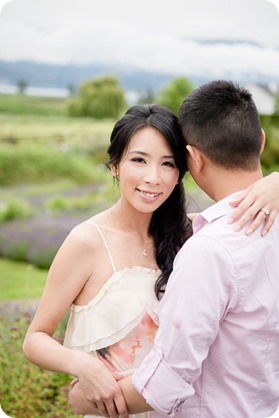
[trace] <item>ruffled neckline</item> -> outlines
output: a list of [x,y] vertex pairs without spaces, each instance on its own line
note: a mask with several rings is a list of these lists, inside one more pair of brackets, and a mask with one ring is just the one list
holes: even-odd
[[102,287],[96,296],[87,305],[72,305],[65,336],[64,346],[88,352],[92,352],[99,349],[110,346],[120,341],[124,338],[137,327],[147,314],[157,326],[158,324],[159,300],[156,298],[154,286],[160,272],[160,270],[137,266],[132,268],[126,268],[113,274]]
[[86,304],[82,305],[78,305],[73,303],[71,306],[71,310],[78,312],[82,310],[87,309],[95,305],[102,299],[104,295],[114,283],[124,278],[128,273],[130,277],[136,276],[143,273],[147,275],[154,276],[158,277],[161,272],[161,269],[154,269],[146,267],[140,266],[135,266],[131,268],[125,268],[121,270],[115,271],[112,275],[103,285],[97,294]]

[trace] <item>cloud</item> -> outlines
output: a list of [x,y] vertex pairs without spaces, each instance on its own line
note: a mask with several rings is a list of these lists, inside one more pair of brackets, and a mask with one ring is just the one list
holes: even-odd
[[13,0],[0,0],[0,12],[1,12],[4,6],[8,3],[12,1]]
[[130,69],[134,68],[178,74],[208,72],[214,74],[230,71],[252,73],[264,73],[272,77],[278,77],[279,59],[279,16],[273,4],[266,0],[235,0],[231,3],[220,0],[151,0],[103,0],[97,4],[89,0],[72,1],[64,0],[14,0],[4,8],[0,16],[0,59],[13,60],[30,60],[49,63],[104,64]]
[[265,0],[268,1],[273,4],[276,8],[279,13],[279,0]]

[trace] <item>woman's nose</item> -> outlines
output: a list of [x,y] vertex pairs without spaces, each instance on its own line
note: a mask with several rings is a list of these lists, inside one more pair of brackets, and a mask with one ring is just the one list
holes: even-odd
[[145,174],[144,180],[146,183],[153,184],[159,184],[160,182],[160,172],[158,167],[152,166],[153,167],[148,167],[148,168]]

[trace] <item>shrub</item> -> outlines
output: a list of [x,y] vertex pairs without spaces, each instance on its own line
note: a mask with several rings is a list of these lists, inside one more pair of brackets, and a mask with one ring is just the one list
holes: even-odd
[[71,116],[81,116],[90,117],[98,119],[111,118],[117,118],[126,106],[125,99],[125,93],[123,89],[119,84],[117,77],[108,75],[95,78],[94,80],[85,81],[80,87],[78,94],[70,99],[68,102],[68,111]]
[[26,202],[19,200],[13,199],[13,200],[6,202],[1,202],[0,200],[0,223],[1,223],[12,220],[18,219],[22,219],[27,218],[33,215],[33,212]]
[[275,140],[270,140],[264,150],[262,154],[261,159],[262,165],[266,168],[274,167],[275,166],[279,167],[279,141]]
[[47,208],[55,213],[65,212],[66,211],[79,213],[86,212],[91,213],[88,211],[96,212],[95,204],[99,202],[104,200],[103,194],[105,193],[106,187],[103,186],[102,191],[104,193],[96,192],[87,194],[87,193],[80,195],[76,196],[54,197],[53,199],[49,200],[47,204]]
[[58,179],[60,180],[64,178],[73,180],[80,184],[85,184],[91,182],[96,179],[99,181],[100,177],[96,171],[90,158],[83,155],[77,155],[77,153],[68,153],[55,149],[45,150],[34,148],[22,148],[5,145],[1,146],[0,161],[0,185],[5,186],[33,182],[49,182]]
[[[51,418],[73,418],[78,416],[71,413],[67,403],[67,396],[71,379],[69,375],[45,371],[31,364],[25,357],[22,352],[22,343],[31,318],[30,312],[19,312],[17,319],[6,319],[0,318],[0,350],[1,354],[0,361],[1,370],[0,381],[0,390],[1,408],[6,414],[15,418],[36,418],[40,417]],[[61,340],[61,336],[64,332],[64,327],[61,326],[57,333],[57,339]]]
[[70,207],[69,206],[64,197],[55,197],[49,201],[47,205],[50,210],[56,212],[58,212],[66,210]]

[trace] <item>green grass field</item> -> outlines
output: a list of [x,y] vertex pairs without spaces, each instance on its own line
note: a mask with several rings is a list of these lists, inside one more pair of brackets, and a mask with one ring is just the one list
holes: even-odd
[[[106,150],[109,144],[109,139],[115,120],[95,120],[91,118],[75,118],[67,116],[67,99],[55,98],[33,97],[18,94],[14,95],[0,94],[0,211],[5,222],[9,217],[3,215],[3,211],[8,210],[13,203],[13,212],[20,214],[20,204],[31,201],[46,202],[39,205],[39,210],[45,212],[50,211],[55,212],[65,210],[82,210],[90,208],[91,203],[97,211],[104,201],[109,202],[116,196],[109,173],[104,166],[107,159]],[[1,300],[40,296],[46,273],[27,264],[4,260],[0,258],[0,270]],[[269,171],[278,169],[274,148],[278,147],[279,128],[275,124],[272,128],[274,140],[271,156],[272,166]],[[197,189],[191,177],[187,175],[185,180],[186,192],[196,193]],[[95,185],[93,193],[86,191],[87,185]],[[19,200],[15,205],[11,200],[15,197]],[[77,188],[83,188],[83,193],[77,193]],[[265,174],[269,173],[265,168]],[[37,216],[36,210],[33,216]]]
[[15,114],[21,114],[44,115],[67,115],[66,107],[67,99],[61,98],[47,97],[43,97],[27,96],[20,94],[0,94],[0,112]]
[[111,131],[115,121],[111,120],[96,120],[88,118],[72,118],[65,115],[49,114],[44,116],[36,114],[13,114],[0,112],[0,142],[16,145],[30,144],[35,145],[41,144],[45,146],[54,143],[60,145],[67,142],[68,146],[78,145],[81,147],[92,143],[96,146],[104,145],[108,146]]
[[0,286],[1,290],[0,295],[0,301],[4,301],[18,299],[39,298],[44,287],[47,274],[47,271],[39,269],[29,264],[21,262],[16,262],[9,260],[0,258]]
[[[83,183],[98,182],[103,179],[100,171],[96,169],[97,165],[104,165],[107,157],[106,152],[109,142],[111,130],[115,121],[111,120],[95,120],[91,118],[72,118],[67,116],[65,112],[56,112],[57,106],[66,106],[60,99],[48,99],[34,98],[18,95],[0,95],[0,185],[5,186],[20,184],[45,183],[71,179],[78,184]],[[22,106],[30,111],[21,112]],[[30,102],[38,110],[33,111]],[[39,111],[40,107],[43,111]]]

